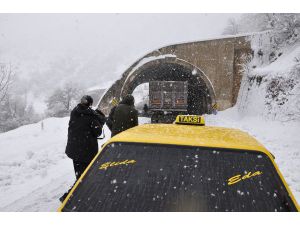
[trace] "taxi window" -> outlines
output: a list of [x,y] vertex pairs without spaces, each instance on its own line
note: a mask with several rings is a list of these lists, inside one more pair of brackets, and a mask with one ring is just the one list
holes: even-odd
[[98,157],[72,195],[62,211],[297,211],[269,158],[260,152],[230,150],[211,148],[163,145],[128,143],[115,143],[107,146]]

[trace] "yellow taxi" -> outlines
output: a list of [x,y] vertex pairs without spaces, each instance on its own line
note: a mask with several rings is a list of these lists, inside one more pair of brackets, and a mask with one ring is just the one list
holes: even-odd
[[261,144],[247,133],[237,129],[205,126],[204,116],[191,116],[179,115],[174,124],[144,124],[125,131],[115,136],[108,141],[90,164],[60,207],[59,211],[67,212],[74,211],[123,211],[128,212],[153,211],[157,212],[166,211],[255,211],[299,211],[299,207],[292,193],[274,161],[272,154]]

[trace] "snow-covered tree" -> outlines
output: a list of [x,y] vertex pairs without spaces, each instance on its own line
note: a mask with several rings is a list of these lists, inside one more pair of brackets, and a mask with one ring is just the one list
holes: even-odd
[[38,115],[34,112],[33,107],[27,103],[26,95],[23,90],[16,86],[14,81],[18,78],[15,72],[15,68],[11,65],[13,64],[0,63],[0,132],[4,132],[19,127],[19,126],[35,122],[39,119]]
[[234,18],[229,18],[229,21],[228,19],[227,25],[224,30],[222,34],[227,35],[234,35],[239,33],[239,26],[237,22]]
[[240,32],[245,32],[268,31],[259,34],[253,35],[251,41],[251,46],[254,52],[252,59],[246,62],[243,79],[241,85],[238,102],[237,103],[239,111],[243,113],[258,113],[272,119],[277,119],[282,121],[299,120],[300,116],[299,98],[300,94],[300,57],[299,52],[300,32],[300,14],[280,14],[275,13],[271,14],[248,14],[243,16],[239,22]]
[[300,14],[286,13],[260,13],[256,14],[245,14],[241,17],[239,21],[235,21],[233,18],[228,21],[228,26],[224,29],[223,33],[225,34],[248,33],[255,32],[268,31],[266,30],[272,31],[271,40],[275,48],[280,48],[284,44],[294,44],[300,40]]
[[0,63],[0,107],[1,105],[1,104],[4,100],[8,92],[10,85],[11,85],[14,74],[14,72],[11,64],[8,65],[4,63]]
[[25,96],[16,94],[17,93],[8,92],[3,100],[0,104],[1,104],[0,117],[0,132],[10,131],[8,130],[14,129],[20,126],[36,122],[42,118],[34,111],[34,110],[33,106],[25,101]]
[[79,99],[82,94],[83,93],[81,88],[76,84],[72,83],[67,83],[61,88],[56,89],[53,93],[51,94],[47,100],[47,106],[48,110],[47,114],[50,116],[54,116],[61,117],[65,116],[69,114],[71,110]]
[[293,44],[300,41],[300,14],[274,14],[272,18],[272,25],[275,32],[274,33],[274,41],[278,46],[282,46],[284,44]]
[[247,33],[264,31],[272,29],[273,27],[274,14],[266,13],[259,13],[255,14],[254,13],[250,14],[246,14],[242,15],[239,21],[238,20],[239,33]]

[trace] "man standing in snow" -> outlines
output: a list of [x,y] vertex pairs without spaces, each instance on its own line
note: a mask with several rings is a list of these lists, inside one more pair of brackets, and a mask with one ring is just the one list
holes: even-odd
[[138,113],[134,106],[134,98],[132,95],[128,95],[124,97],[124,98],[119,104],[118,106],[112,108],[111,112],[110,112],[108,120],[109,121],[107,124],[111,131],[111,137],[112,137],[121,132],[138,125]]
[[144,104],[143,110],[144,112],[144,116],[148,116],[148,111],[149,109],[147,104]]
[[[81,102],[72,110],[69,123],[68,132],[68,139],[65,153],[66,152],[67,156],[73,160],[73,163],[75,172],[76,180],[80,177],[89,164],[96,155],[98,151],[98,145],[97,138],[101,135],[103,126],[105,122],[105,116],[100,110],[96,110],[96,111],[91,108],[93,101],[91,96],[86,95],[81,98]],[[63,195],[60,199],[62,202],[66,197],[71,189]]]

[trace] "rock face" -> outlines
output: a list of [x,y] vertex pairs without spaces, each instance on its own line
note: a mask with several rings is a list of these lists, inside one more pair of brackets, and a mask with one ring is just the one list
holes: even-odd
[[101,98],[98,107],[107,114],[112,106],[110,103],[113,98],[119,99],[126,94],[131,93],[139,85],[153,80],[178,81],[189,81],[189,101],[196,110],[206,113],[211,113],[213,107],[217,102],[218,110],[223,110],[233,106],[236,102],[240,86],[242,74],[241,67],[247,55],[252,55],[250,36],[232,36],[224,38],[177,44],[164,47],[156,50],[146,55],[137,61],[122,74],[121,78],[114,83]]

